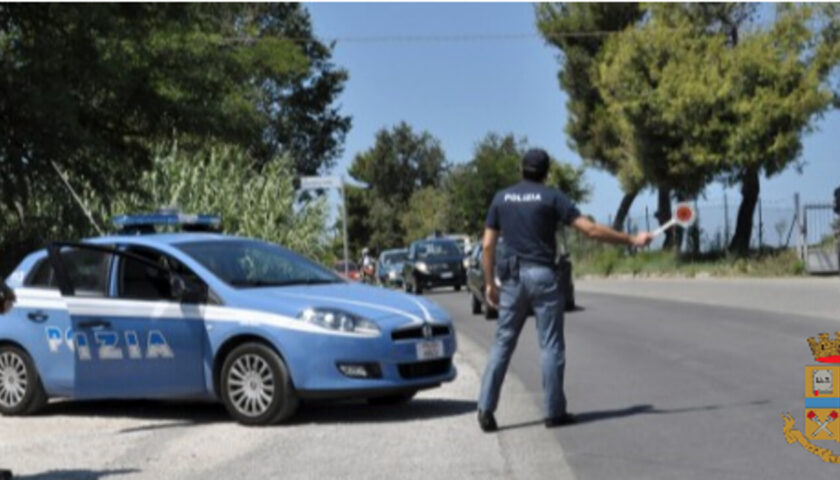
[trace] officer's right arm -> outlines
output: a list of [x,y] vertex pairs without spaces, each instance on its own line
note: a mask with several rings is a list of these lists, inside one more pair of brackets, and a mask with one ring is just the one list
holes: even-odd
[[607,226],[599,224],[583,216],[578,216],[572,223],[573,227],[587,236],[592,239],[607,243],[618,244],[640,247],[647,246],[653,238],[652,234],[648,232],[641,232],[635,235],[631,236],[625,233],[617,231]]
[[485,230],[482,245],[482,266],[484,274],[485,284],[485,294],[487,302],[493,307],[498,308],[498,303],[499,293],[498,288],[495,282],[495,271],[494,273],[496,246],[499,236],[499,231],[488,227]]

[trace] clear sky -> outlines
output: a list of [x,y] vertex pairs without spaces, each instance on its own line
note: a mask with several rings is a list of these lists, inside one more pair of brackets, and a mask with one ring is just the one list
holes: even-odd
[[[581,163],[580,157],[568,147],[564,129],[566,121],[565,98],[557,83],[558,60],[556,50],[548,46],[537,36],[532,5],[528,3],[417,4],[413,3],[319,3],[307,5],[312,17],[316,35],[325,40],[339,38],[333,57],[335,63],[347,69],[350,77],[339,100],[343,112],[352,116],[353,124],[335,173],[344,173],[355,155],[372,145],[375,132],[404,120],[419,130],[427,130],[440,140],[449,160],[453,162],[468,161],[477,142],[489,132],[511,133],[527,137],[531,145],[544,147],[557,158],[576,165]],[[796,191],[800,192],[804,201],[830,202],[832,190],[840,184],[840,112],[831,112],[818,123],[818,130],[806,137],[802,160],[806,163],[801,175],[792,168],[773,179],[762,181],[762,198],[769,204],[787,203]],[[581,209],[603,221],[616,210],[621,194],[617,182],[607,174],[590,168],[585,177],[594,190],[591,200]],[[513,39],[457,40],[447,39],[412,41],[394,39],[386,41],[359,41],[359,37],[454,36],[477,34],[529,34],[534,36]],[[631,214],[638,215],[648,205],[654,210],[654,195],[646,194],[637,199]],[[724,188],[714,184],[707,189],[706,203],[721,203]],[[736,188],[728,191],[730,205],[736,206],[740,196]]]

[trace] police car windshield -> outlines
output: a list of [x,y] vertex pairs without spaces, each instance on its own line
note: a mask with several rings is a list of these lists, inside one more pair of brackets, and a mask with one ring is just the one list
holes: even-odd
[[444,257],[454,257],[462,255],[460,251],[455,243],[451,241],[436,241],[432,242],[424,242],[416,245],[417,258],[426,259]]
[[178,244],[179,248],[226,283],[237,288],[248,288],[316,284],[339,283],[344,281],[332,272],[309,260],[277,245],[253,240],[225,240],[208,242],[194,242]]

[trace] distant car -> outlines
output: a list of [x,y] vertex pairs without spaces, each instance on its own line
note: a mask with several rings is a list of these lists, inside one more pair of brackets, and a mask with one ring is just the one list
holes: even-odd
[[473,243],[471,237],[465,234],[445,234],[444,237],[454,241],[456,243],[463,253],[464,257],[468,256],[471,252],[473,248]]
[[377,263],[377,269],[376,274],[378,283],[383,286],[391,286],[402,287],[403,283],[403,265],[408,255],[408,249],[390,249],[382,252],[379,257]]
[[454,241],[444,238],[438,238],[414,241],[410,246],[409,253],[403,268],[404,285],[405,291],[420,294],[426,289],[444,286],[454,287],[456,291],[460,291],[465,281],[465,273],[462,263],[462,252]]
[[346,262],[347,268],[345,269],[345,261],[339,261],[334,264],[334,270],[341,276],[347,280],[355,281],[359,281],[361,278],[361,273],[358,267],[355,262],[350,261]]
[[[487,304],[485,297],[485,281],[482,264],[483,256],[482,244],[476,244],[469,258],[469,267],[467,271],[467,285],[470,296],[471,309],[473,314],[479,314],[483,313],[488,320],[498,318],[498,311]],[[567,253],[560,256],[557,266],[560,284],[564,290],[565,310],[570,311],[575,309],[574,285],[572,275],[572,266]],[[504,256],[504,242],[500,237],[497,247],[496,256],[497,260]]]
[[[456,338],[450,315],[430,301],[362,284],[348,284],[332,271],[277,245],[248,238],[208,233],[137,233],[140,231],[76,242],[52,244],[27,256],[8,279],[18,300],[11,312],[0,316],[0,414],[17,415],[36,413],[52,396],[79,399],[200,399],[221,401],[234,419],[249,425],[278,423],[293,416],[299,400],[360,397],[375,403],[406,403],[421,389],[433,388],[455,378]],[[174,216],[137,215],[137,222],[171,225],[182,220]]]

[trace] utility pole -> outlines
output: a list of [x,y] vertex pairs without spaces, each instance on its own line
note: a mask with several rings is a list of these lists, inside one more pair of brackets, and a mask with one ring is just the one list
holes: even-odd
[[725,222],[724,229],[724,241],[728,243],[730,240],[730,230],[729,219],[728,198],[726,192],[724,192],[724,217]]
[[[335,189],[339,191],[341,197],[342,219],[342,227],[344,266],[344,273],[346,278],[349,273],[349,244],[347,226],[348,220],[346,202],[346,184],[344,177],[330,176],[309,176],[303,177],[295,178],[293,184],[296,190],[322,190]],[[362,184],[357,188],[367,188],[367,185]]]
[[347,222],[348,224],[346,193],[346,185],[342,177],[340,189],[342,200],[342,217],[343,239],[344,272],[346,278],[349,274],[349,252],[348,237]]

